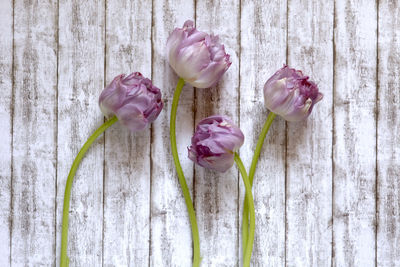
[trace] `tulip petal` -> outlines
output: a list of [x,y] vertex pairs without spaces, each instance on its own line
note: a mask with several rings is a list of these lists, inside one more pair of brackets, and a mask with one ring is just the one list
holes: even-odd
[[222,172],[224,172],[232,166],[234,162],[234,154],[243,144],[244,140],[244,136],[240,129],[235,125],[234,125],[230,119],[224,116],[214,115],[200,121],[192,138],[192,143],[188,150],[188,158],[203,167]]
[[273,112],[281,116],[288,121],[299,121],[307,118],[311,112],[314,105],[322,99],[322,94],[318,91],[318,87],[314,82],[310,81],[308,76],[304,76],[302,72],[288,67],[289,66],[284,66],[268,79],[264,86],[264,98],[266,107]]
[[167,42],[167,50],[168,60],[170,65],[178,75],[193,86],[200,88],[206,88],[215,85],[230,66],[229,56],[225,51],[224,46],[218,42],[218,36],[214,36],[195,30],[193,21],[186,21],[183,28],[176,28],[170,35]]
[[144,129],[148,124],[152,122],[157,118],[163,107],[163,103],[161,97],[161,92],[157,87],[153,86],[150,80],[143,77],[140,73],[136,72],[125,77],[125,75],[119,75],[104,89],[99,98],[99,102],[100,108],[104,115],[108,117],[115,114],[121,122],[121,123],[134,132]]

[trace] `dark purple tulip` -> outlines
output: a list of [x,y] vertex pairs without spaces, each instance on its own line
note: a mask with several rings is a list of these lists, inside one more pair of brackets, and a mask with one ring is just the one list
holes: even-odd
[[203,32],[197,31],[194,25],[193,21],[189,20],[184,23],[183,28],[176,28],[170,35],[167,41],[167,56],[170,65],[181,78],[195,87],[202,88],[206,88],[211,87],[217,83],[229,67],[231,64],[229,55],[225,52],[224,45],[220,44],[218,40],[218,36],[209,35]]
[[119,121],[133,132],[141,130],[145,128],[157,118],[163,107],[160,90],[152,84],[151,80],[143,77],[141,73],[136,72],[126,76],[123,74],[116,76],[112,82],[104,89],[99,98],[100,109],[106,117],[116,115]]
[[243,144],[244,140],[244,136],[241,130],[227,117],[218,115],[214,115],[200,121],[192,138],[192,143],[188,150],[188,155],[191,160],[203,167],[221,172],[224,172],[233,166],[234,160],[234,154]]
[[323,95],[319,92],[316,84],[312,81],[310,81],[308,76],[304,76],[301,71],[290,68],[286,65],[279,70],[268,80],[264,86],[264,94],[265,106],[271,111],[281,116],[288,121],[298,121],[306,119],[312,111],[314,105],[322,99]]

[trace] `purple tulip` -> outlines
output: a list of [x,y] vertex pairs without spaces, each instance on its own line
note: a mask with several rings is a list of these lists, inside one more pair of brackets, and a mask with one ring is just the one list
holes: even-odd
[[314,82],[310,81],[308,76],[304,76],[302,72],[288,67],[285,64],[284,67],[277,71],[264,85],[264,94],[265,106],[271,111],[281,116],[288,121],[299,121],[307,118],[311,112],[314,105],[322,99],[323,95],[319,93],[317,85]]
[[194,25],[193,21],[189,20],[184,23],[183,28],[176,28],[170,35],[167,42],[167,55],[169,63],[178,75],[193,86],[199,88],[206,88],[211,87],[216,84],[227,70],[231,64],[229,59],[230,57],[225,51],[224,46],[218,42],[218,36],[209,35],[203,32],[197,31]]
[[203,167],[221,172],[224,172],[233,166],[234,160],[234,154],[243,144],[244,140],[244,136],[241,130],[227,117],[218,115],[214,115],[200,121],[192,138],[192,143],[188,150],[188,157],[194,162]]
[[136,72],[126,76],[123,74],[116,76],[112,82],[104,89],[99,98],[100,109],[106,117],[116,115],[120,122],[133,132],[135,132],[143,129],[157,118],[163,107],[160,90],[152,84],[151,80],[143,77],[141,73]]

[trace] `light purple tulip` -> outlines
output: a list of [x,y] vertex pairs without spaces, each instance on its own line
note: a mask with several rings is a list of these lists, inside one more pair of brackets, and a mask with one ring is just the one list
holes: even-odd
[[176,28],[170,35],[167,42],[167,56],[170,65],[180,77],[193,86],[199,88],[206,88],[211,87],[216,84],[227,70],[231,64],[229,59],[230,57],[225,51],[224,46],[218,42],[218,36],[209,35],[203,32],[197,31],[194,25],[193,21],[189,20],[184,23],[183,28]]
[[116,115],[120,122],[133,132],[141,130],[145,128],[158,117],[163,107],[160,90],[152,84],[151,80],[143,77],[141,73],[136,72],[126,76],[123,74],[116,76],[112,82],[104,89],[99,98],[100,109],[106,117]]
[[308,76],[304,76],[301,71],[290,68],[286,65],[276,72],[264,85],[264,94],[265,106],[271,111],[281,116],[288,121],[298,121],[306,119],[312,111],[314,105],[322,99],[323,95],[318,91],[318,87],[314,82],[310,81]]
[[224,172],[233,166],[234,160],[234,152],[237,152],[239,148],[243,145],[244,140],[244,136],[241,130],[227,117],[219,115],[215,115],[206,118],[200,121],[192,138],[192,143],[190,147],[188,147],[188,157],[194,162],[203,167],[221,172]]

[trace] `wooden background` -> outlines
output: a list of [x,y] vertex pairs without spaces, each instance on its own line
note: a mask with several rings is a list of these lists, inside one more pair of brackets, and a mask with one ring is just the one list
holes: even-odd
[[69,254],[72,266],[190,266],[192,249],[189,222],[170,153],[168,126],[172,94],[178,79],[165,60],[165,45],[169,33],[187,19],[193,19],[200,30],[218,34],[234,62],[217,87],[210,89],[195,89],[186,85],[178,111],[178,145],[185,174],[194,199],[200,231],[203,266],[239,266],[241,261],[240,220],[244,187],[235,167],[222,175],[193,165],[186,156],[194,126],[203,117],[217,113],[230,115],[244,132],[247,140],[239,152],[248,168],[256,140],[267,114],[263,104],[262,85],[283,63],[302,70],[318,83],[324,97],[305,123],[287,123],[279,117],[274,123],[265,143],[255,178],[254,190],[257,219],[253,266],[400,266],[400,1],[344,0],[337,1],[277,0],[208,0],[159,0],[85,1],[74,0],[42,1],[0,0],[0,165],[0,266],[57,266],[59,262],[62,205],[67,174],[74,158],[84,141],[104,120],[98,105],[98,97],[102,89],[118,74],[140,71],[162,89],[166,108],[149,130],[133,135],[117,124],[93,145],[79,168],[73,187],[70,215]]

